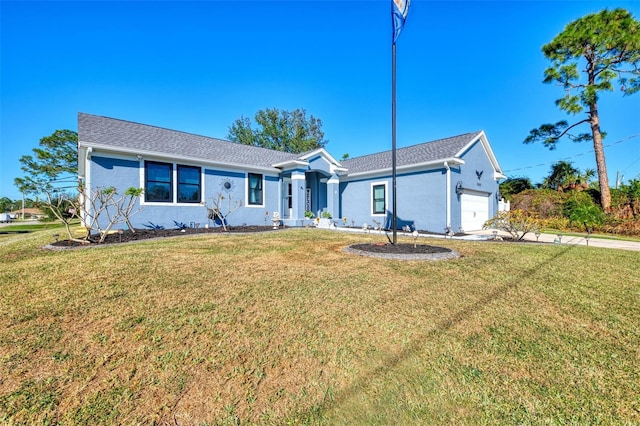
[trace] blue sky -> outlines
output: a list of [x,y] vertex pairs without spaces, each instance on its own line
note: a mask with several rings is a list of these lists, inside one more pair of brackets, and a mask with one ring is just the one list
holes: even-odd
[[[1,0],[0,129],[0,197],[21,198],[12,180],[21,174],[18,159],[37,146],[40,138],[60,129],[77,129],[77,112],[85,112],[225,139],[232,122],[241,116],[252,117],[257,110],[267,108],[292,109],[303,108],[323,122],[328,151],[338,159],[346,152],[352,157],[391,149],[391,32],[390,1],[208,1],[178,2],[158,1],[18,2]],[[548,175],[552,163],[566,159],[582,170],[596,167],[591,144],[563,141],[556,151],[549,151],[540,144],[524,145],[522,141],[533,127],[566,118],[554,105],[562,89],[541,83],[548,62],[539,50],[573,20],[604,8],[624,7],[640,20],[640,1],[428,1],[412,0],[406,25],[397,44],[397,147],[401,147],[484,129],[503,170],[508,177],[529,177],[535,184]],[[640,94],[623,98],[619,92],[605,94],[600,101],[601,124],[608,133],[605,145],[610,181],[614,185],[617,171],[627,179],[640,177]]]

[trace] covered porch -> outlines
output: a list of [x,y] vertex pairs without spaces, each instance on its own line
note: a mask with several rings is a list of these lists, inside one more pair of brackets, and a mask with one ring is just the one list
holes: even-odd
[[[293,162],[275,165],[282,168],[280,194],[280,215],[285,226],[304,226],[324,213],[328,213],[333,219],[337,219],[340,211],[339,198],[339,172],[345,170],[323,148],[310,153]],[[307,212],[313,213],[313,220],[306,217]]]

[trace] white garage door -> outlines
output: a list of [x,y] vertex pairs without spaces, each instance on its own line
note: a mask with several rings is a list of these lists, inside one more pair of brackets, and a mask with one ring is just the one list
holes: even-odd
[[466,193],[461,194],[461,225],[464,231],[469,231],[480,230],[489,218],[489,194],[473,193],[466,192]]

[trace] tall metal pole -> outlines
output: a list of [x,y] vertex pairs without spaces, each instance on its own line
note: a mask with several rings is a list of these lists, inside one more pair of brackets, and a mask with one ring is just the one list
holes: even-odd
[[394,246],[397,242],[397,209],[396,174],[396,46],[395,41],[392,44],[392,243]]

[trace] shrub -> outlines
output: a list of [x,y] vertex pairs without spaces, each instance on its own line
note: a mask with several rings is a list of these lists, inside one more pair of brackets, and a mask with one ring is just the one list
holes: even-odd
[[188,227],[185,223],[174,220],[175,221],[173,221],[176,227],[176,229],[181,230],[186,230],[187,226]]
[[152,230],[163,230],[165,229],[164,226],[155,224],[151,222],[147,222],[149,223],[142,225]]
[[568,218],[562,217],[552,217],[550,218],[540,219],[539,224],[540,228],[548,228],[558,230],[566,230],[570,228],[570,222]]
[[563,215],[569,219],[571,225],[579,227],[593,228],[594,226],[602,224],[604,220],[604,213],[601,208],[594,203],[591,197],[587,194],[580,192],[581,193],[576,193],[569,199],[565,203],[563,207]]
[[640,215],[640,179],[633,179],[627,184],[621,184],[619,188],[611,190],[612,201],[611,203],[612,211],[616,213],[616,216],[623,218],[629,218]]
[[502,195],[506,200],[513,201],[513,196],[526,190],[533,189],[533,186],[529,178],[523,177],[519,177],[517,178],[511,178],[504,181],[499,185],[499,190]]
[[527,190],[515,195],[514,200],[512,204],[512,208],[529,212],[534,213],[541,218],[547,218],[555,216],[562,216],[562,207],[569,194],[564,193],[548,189],[542,189],[538,190]]
[[540,222],[536,213],[526,212],[519,209],[515,209],[513,210],[501,212],[493,218],[483,224],[485,228],[494,228],[508,232],[514,240],[522,240],[527,233],[534,232],[540,228]]
[[623,184],[617,189],[611,189],[611,211],[605,214],[599,203],[600,193],[597,188],[589,188],[585,190],[571,190],[562,192],[546,189],[534,189],[526,190],[514,195],[511,208],[520,210],[537,215],[541,227],[552,228],[558,230],[572,230],[585,231],[585,225],[594,231],[620,234],[625,235],[639,235],[640,219],[640,179],[632,179],[627,184]]

